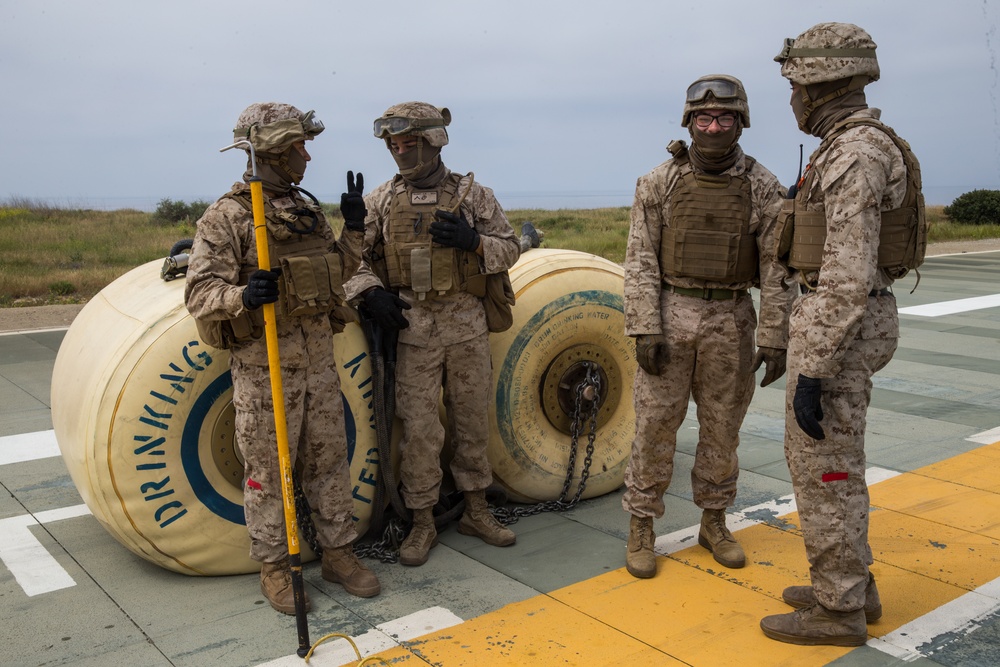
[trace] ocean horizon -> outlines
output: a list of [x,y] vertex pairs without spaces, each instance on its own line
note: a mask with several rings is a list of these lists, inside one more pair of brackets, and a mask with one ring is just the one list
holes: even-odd
[[[496,190],[495,194],[505,210],[533,209],[548,210],[571,209],[588,209],[631,206],[634,191],[508,191]],[[160,201],[167,198],[188,203],[201,200],[211,202],[219,197],[218,193],[212,195],[170,196],[97,197],[93,196],[39,197],[12,195],[0,200],[0,206],[8,205],[12,201],[27,201],[37,204],[69,209],[92,210],[108,210],[131,209],[148,212],[154,211]],[[927,205],[948,205],[961,194],[978,189],[992,189],[992,186],[924,186],[923,191]],[[340,193],[314,193],[321,202],[336,203],[340,198]]]

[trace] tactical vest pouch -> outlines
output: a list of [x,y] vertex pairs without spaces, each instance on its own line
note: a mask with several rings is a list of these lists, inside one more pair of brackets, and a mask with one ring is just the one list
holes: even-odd
[[[918,224],[916,208],[902,208],[883,213],[881,221],[879,249],[879,264],[889,267],[902,266],[908,267],[920,264],[914,260],[918,253],[923,254],[919,249],[920,243],[919,234],[921,227],[927,228]],[[922,240],[924,250],[926,247],[926,233]]]
[[508,330],[513,324],[512,308],[515,304],[515,297],[508,271],[504,271],[500,273],[487,275],[485,283],[485,296],[482,300],[486,316],[488,330],[494,334]]
[[424,248],[413,248],[409,253],[410,286],[413,291],[419,294],[424,294],[432,290],[432,261],[430,248],[422,247]]
[[[676,229],[672,228],[664,231],[664,248],[670,247],[672,251],[669,256],[663,258],[666,272],[673,275],[681,275],[698,279],[716,281],[741,281],[754,279],[753,268],[744,275],[739,275],[737,267],[754,267],[753,262],[756,258],[755,249],[749,244],[741,242],[741,235],[726,232],[692,229]],[[741,255],[746,255],[741,263]]]
[[201,340],[210,346],[219,349],[231,349],[235,344],[259,340],[264,334],[264,323],[262,313],[258,311],[247,311],[232,320],[214,320],[210,321],[194,318],[197,330]]
[[433,291],[445,292],[449,291],[454,287],[453,280],[453,258],[455,253],[451,248],[439,247],[431,248],[431,279]]
[[781,260],[786,261],[791,248],[793,231],[795,219],[795,199],[784,199],[781,208],[777,217],[777,230],[776,239],[775,256]]
[[792,244],[789,259],[789,265],[801,271],[814,271],[819,270],[822,264],[826,233],[826,222],[825,211],[797,211],[794,216],[794,227],[792,237]]
[[278,300],[279,315],[295,317],[330,312],[343,301],[345,295],[342,282],[342,271],[340,257],[334,253],[326,253],[321,255],[281,258],[281,285],[278,290],[284,298]]

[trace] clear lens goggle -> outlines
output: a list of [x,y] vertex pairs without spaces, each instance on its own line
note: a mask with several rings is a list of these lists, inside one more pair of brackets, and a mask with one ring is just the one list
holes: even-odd
[[446,123],[438,119],[412,119],[404,117],[389,116],[380,118],[374,121],[373,129],[375,138],[382,138],[404,134],[419,130],[435,128],[444,128]]
[[733,82],[722,79],[714,79],[710,80],[698,81],[694,83],[687,89],[686,100],[689,103],[701,102],[710,91],[716,99],[726,99],[737,98],[739,95],[738,85]]

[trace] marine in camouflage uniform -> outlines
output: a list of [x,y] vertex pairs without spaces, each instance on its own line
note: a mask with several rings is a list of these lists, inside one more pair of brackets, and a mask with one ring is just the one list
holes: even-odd
[[[186,306],[199,323],[199,330],[213,324],[226,332],[214,344],[230,348],[236,441],[245,462],[244,507],[251,541],[250,558],[262,563],[261,589],[273,607],[282,613],[295,614],[289,566],[273,401],[261,306],[287,296],[289,276],[259,269],[248,184],[255,171],[249,162],[243,181],[209,207],[199,220],[188,267],[185,294]],[[329,288],[323,305],[295,315],[288,307],[276,307],[276,325],[283,384],[290,459],[312,511],[318,541],[323,550],[322,575],[356,596],[371,597],[381,590],[377,578],[353,554],[354,529],[349,462],[339,378],[334,357],[333,335],[344,327],[335,309],[338,300],[329,292],[343,291],[341,272],[314,275]],[[298,187],[310,158],[304,143],[323,131],[323,124],[287,103],[256,103],[241,113],[234,136],[253,144],[264,195],[272,266],[278,268],[279,260],[301,256],[301,247],[310,246],[314,257],[342,267],[342,272],[353,273],[357,266],[363,232],[363,176],[342,199],[344,215],[350,217],[338,243],[317,201]],[[281,249],[298,243],[300,251]],[[283,262],[282,271],[292,273]]]
[[[857,646],[867,642],[866,621],[876,621],[883,611],[870,567],[873,561],[868,539],[869,507],[864,439],[873,375],[889,362],[896,348],[899,329],[896,302],[888,287],[908,268],[887,266],[883,258],[890,244],[879,237],[893,217],[887,212],[899,210],[909,190],[920,199],[919,167],[905,143],[897,144],[891,129],[879,123],[880,111],[867,106],[863,86],[880,78],[873,39],[858,26],[842,23],[821,23],[788,41],[776,60],[782,64],[781,74],[792,82],[791,106],[801,129],[822,139],[788,209],[782,256],[801,291],[790,316],[786,402],[785,447],[810,568],[811,586],[787,587],[782,597],[798,611],[763,618],[760,625],[767,636],[788,643]],[[821,232],[812,247],[794,232],[813,221]],[[904,159],[913,159],[910,174]]]
[[[746,555],[725,524],[725,509],[733,504],[737,489],[739,430],[754,392],[754,371],[766,362],[765,386],[784,373],[787,316],[793,294],[783,283],[784,273],[773,254],[775,223],[785,193],[775,176],[756,160],[744,154],[738,142],[742,129],[750,126],[746,92],[736,77],[711,74],[694,82],[688,90],[681,124],[691,132],[692,148],[677,140],[668,147],[674,157],[637,180],[625,264],[625,306],[626,334],[635,338],[640,370],[633,381],[636,428],[621,505],[631,515],[626,564],[632,575],[645,578],[655,576],[653,518],[664,515],[663,496],[671,480],[677,433],[692,397],[697,406],[699,438],[691,477],[694,503],[703,510],[699,540],[723,566],[744,567]],[[760,287],[760,325],[749,290]],[[760,348],[755,352],[755,328]]]
[[346,286],[348,299],[364,302],[364,307],[385,331],[398,330],[395,409],[403,424],[400,473],[404,503],[413,512],[413,525],[399,553],[403,565],[422,565],[438,539],[432,511],[438,501],[443,475],[440,459],[446,436],[437,411],[443,388],[453,453],[450,467],[457,489],[463,492],[467,505],[457,530],[500,547],[515,543],[515,533],[499,525],[489,511],[484,492],[492,482],[492,471],[487,458],[489,399],[492,369],[486,315],[481,299],[470,285],[487,274],[498,274],[510,268],[520,256],[520,242],[491,190],[475,182],[473,176],[452,173],[441,160],[440,151],[446,143],[450,112],[422,102],[410,102],[392,106],[373,124],[376,137],[384,140],[400,171],[396,177],[376,188],[366,199],[368,213],[361,267]]

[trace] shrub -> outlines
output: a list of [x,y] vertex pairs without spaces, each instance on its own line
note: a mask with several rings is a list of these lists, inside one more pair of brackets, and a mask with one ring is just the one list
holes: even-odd
[[164,198],[159,201],[153,215],[153,220],[157,222],[166,223],[177,223],[186,219],[190,215],[188,205],[184,202],[179,200],[175,201],[168,198]]
[[962,194],[953,201],[951,205],[944,208],[944,213],[952,222],[974,225],[1000,224],[1000,191],[980,189]]
[[188,207],[188,212],[189,220],[193,222],[201,218],[204,213],[210,204],[210,203],[203,200],[194,200]]
[[73,284],[67,281],[57,281],[49,284],[48,288],[50,293],[57,296],[67,296],[77,291]]

